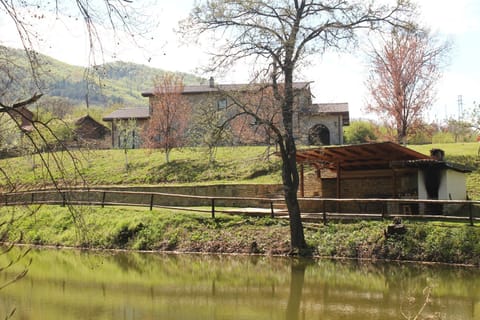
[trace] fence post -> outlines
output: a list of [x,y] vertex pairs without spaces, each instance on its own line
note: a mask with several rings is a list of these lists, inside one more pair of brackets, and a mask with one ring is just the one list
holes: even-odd
[[271,210],[270,217],[273,218],[275,217],[274,212],[274,208],[273,201],[270,201],[270,208]]
[[469,214],[470,226],[474,226],[473,211],[472,209],[473,205],[470,201],[469,206]]
[[322,201],[323,211],[323,222],[325,226],[327,223],[326,205],[326,200],[324,200]]
[[65,207],[66,203],[66,193],[64,192],[61,193],[62,197],[62,205],[60,206]]
[[154,194],[151,194],[150,203],[150,210],[151,212],[153,208]]
[[211,200],[211,211],[212,219],[215,219],[215,200],[213,197]]
[[8,206],[8,195],[6,192],[4,196],[5,198],[5,206]]
[[31,204],[35,203],[34,202],[34,193],[32,193],[31,196]]
[[102,200],[101,207],[104,208],[104,205],[106,194],[105,190],[102,195]]

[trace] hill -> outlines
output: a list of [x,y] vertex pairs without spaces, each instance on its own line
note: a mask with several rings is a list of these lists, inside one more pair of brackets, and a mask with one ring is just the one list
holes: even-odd
[[[9,62],[2,67],[9,68],[8,72],[15,81],[9,82],[6,78],[6,74],[0,75],[0,81],[8,86],[8,91],[15,93],[29,92],[29,89],[39,86],[46,96],[67,98],[72,105],[84,104],[87,94],[89,104],[104,107],[118,102],[127,106],[146,106],[146,99],[140,96],[142,91],[150,90],[153,85],[154,76],[160,76],[168,71],[139,64],[124,62],[117,62],[101,64],[87,69],[83,67],[71,65],[41,54],[36,54],[39,64],[34,68],[39,77],[36,82],[31,75],[32,68],[23,50],[0,47],[1,57]],[[200,83],[204,80],[191,74],[181,73],[186,84]],[[31,93],[39,90],[32,89]]]

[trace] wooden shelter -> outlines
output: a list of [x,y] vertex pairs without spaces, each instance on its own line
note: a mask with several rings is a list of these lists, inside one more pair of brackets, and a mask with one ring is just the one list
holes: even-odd
[[106,148],[108,145],[108,141],[107,139],[110,135],[110,129],[105,126],[94,119],[89,115],[80,118],[75,122],[74,135],[74,141],[94,148]]
[[79,118],[75,123],[75,134],[79,137],[83,139],[91,139],[100,140],[105,139],[106,136],[110,134],[110,129],[105,126],[94,119],[89,115]]
[[[470,172],[469,168],[460,165],[447,162],[435,157],[426,155],[392,142],[382,142],[353,145],[324,147],[297,151],[296,158],[300,168],[300,181],[299,192],[301,197],[344,198],[378,198],[463,200],[466,198],[465,173]],[[307,170],[306,165],[314,170]]]

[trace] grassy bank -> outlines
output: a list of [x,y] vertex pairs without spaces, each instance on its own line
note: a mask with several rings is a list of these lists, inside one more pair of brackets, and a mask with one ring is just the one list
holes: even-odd
[[[57,153],[57,160],[45,154],[44,158],[48,163],[54,177],[67,184],[114,185],[177,184],[212,183],[281,183],[280,158],[270,154],[268,158],[266,147],[253,146],[255,147],[220,147],[216,153],[215,162],[209,164],[207,150],[200,148],[174,149],[170,155],[170,162],[166,163],[164,153],[158,150],[134,149],[126,153],[122,150],[93,150],[73,151],[69,153]],[[10,180],[18,184],[32,186],[52,183],[38,154],[37,155],[0,160],[0,166],[9,176]],[[0,187],[7,182],[0,174]]]
[[[201,148],[194,148],[174,149],[170,154],[171,161],[166,164],[164,152],[145,150],[130,150],[125,154],[124,150],[106,150],[76,151],[72,152],[79,172],[75,172],[71,157],[64,153],[60,158],[63,174],[55,169],[56,163],[52,157],[45,156],[46,161],[50,162],[54,177],[63,179],[64,183],[70,184],[107,185],[195,184],[238,184],[245,183],[274,184],[281,183],[281,173],[280,158],[271,153],[274,151],[261,146],[221,147],[217,149],[215,163],[209,163],[206,150]],[[476,170],[467,176],[467,188],[469,196],[474,199],[480,199],[480,163],[478,157],[478,143],[455,143],[457,144],[413,145],[408,147],[428,155],[431,148],[440,148],[446,151],[446,160],[468,165]],[[47,172],[38,155],[0,160],[0,166],[9,176],[11,182],[26,187],[32,187],[50,183]],[[0,174],[0,190],[6,182],[4,176]]]
[[[80,207],[74,214],[66,208],[54,206],[44,206],[39,208],[17,208],[13,211],[9,208],[1,208],[0,213],[3,221],[14,217],[14,221],[9,226],[8,240],[13,241],[20,238],[19,230],[24,230],[21,242],[40,245],[67,246],[107,249],[124,249],[214,253],[254,253],[271,255],[275,254],[284,255],[289,253],[289,229],[287,221],[278,219],[218,215],[214,221],[208,214],[195,214],[161,209],[151,211],[134,208],[102,208]],[[318,224],[306,224],[305,233],[308,244],[312,247],[318,256],[341,258],[386,259],[468,264],[480,266],[480,226],[471,227],[461,223],[405,222],[407,229],[406,234],[385,238],[384,231],[389,221],[377,222],[333,223],[326,226]]]

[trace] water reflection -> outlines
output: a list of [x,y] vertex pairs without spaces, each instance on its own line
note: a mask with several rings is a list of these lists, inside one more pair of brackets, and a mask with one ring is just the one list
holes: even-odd
[[[431,289],[431,302],[423,309],[423,319],[480,319],[480,270],[472,268],[466,268],[409,264],[372,264],[368,263],[300,260],[265,257],[142,254],[136,253],[110,253],[50,250],[33,250],[28,257],[34,258],[26,278],[0,292],[0,317],[4,317],[12,308],[17,307],[15,319],[285,319],[400,319],[413,318],[422,308],[426,300],[425,289]],[[14,270],[0,274],[3,280],[10,278]]]
[[290,289],[287,307],[286,314],[286,320],[295,320],[299,319],[300,308],[302,299],[302,293],[304,284],[305,274],[306,269],[308,264],[313,264],[313,260],[291,260],[290,263],[290,270],[291,276],[290,285]]

